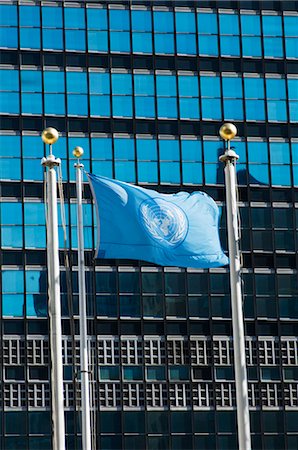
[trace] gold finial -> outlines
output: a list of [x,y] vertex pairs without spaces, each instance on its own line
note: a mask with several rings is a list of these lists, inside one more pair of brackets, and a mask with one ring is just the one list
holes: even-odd
[[73,155],[78,158],[82,157],[82,156],[84,153],[84,151],[82,147],[78,146],[76,147],[75,147],[73,151]]
[[237,129],[235,125],[231,123],[224,123],[220,128],[219,133],[222,138],[229,141],[234,138],[237,134]]
[[55,128],[51,127],[47,127],[42,133],[41,137],[44,143],[52,145],[53,144],[57,141],[59,137],[59,133],[58,132]]

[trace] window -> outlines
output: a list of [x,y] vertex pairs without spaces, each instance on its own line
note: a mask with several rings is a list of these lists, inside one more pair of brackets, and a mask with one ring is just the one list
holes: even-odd
[[240,56],[239,30],[238,14],[227,14],[219,13],[220,36],[220,40],[221,56]]
[[64,10],[65,32],[65,46],[66,50],[75,51],[86,51],[86,44],[85,21],[84,8],[78,7],[65,7]]
[[132,27],[132,44],[134,53],[152,53],[152,18],[150,10],[136,10],[132,9],[131,13]]
[[25,234],[25,244],[26,248],[46,248],[46,240],[45,217],[45,213],[44,215],[45,208],[43,203],[33,203],[26,202],[24,205]]
[[137,156],[137,160],[138,178],[139,182],[153,183],[157,184],[158,180],[157,157],[157,144],[155,139],[145,139],[137,138],[136,141]]
[[261,36],[260,23],[260,16],[256,14],[250,14],[244,13],[240,15],[241,24],[242,44],[242,53],[244,57],[256,57],[260,58],[262,56],[261,39],[260,34]]
[[283,142],[272,142],[269,144],[271,163],[271,174],[272,184],[275,185],[287,186],[291,185],[290,160],[290,152],[289,143]]
[[23,271],[19,270],[2,270],[2,312],[3,316],[14,317],[23,317],[25,313],[24,306],[24,275]]
[[87,5],[87,23],[87,33],[88,47],[88,51],[93,52],[108,52],[108,35],[107,14],[107,10],[103,8],[102,9],[90,7],[94,5]]
[[110,117],[110,76],[108,72],[94,72],[89,71],[89,81],[90,97],[89,95],[90,103],[90,115],[96,117]]
[[130,31],[129,14],[129,10],[121,9],[109,9],[109,14],[110,44],[110,48],[111,52],[130,52],[130,36],[129,29]]
[[175,13],[176,29],[176,42],[177,54],[197,55],[196,44],[196,32],[195,15],[193,11],[188,11],[180,10],[176,9]]
[[179,141],[174,139],[159,139],[159,147],[160,169],[160,183],[180,183],[180,160]]
[[197,15],[198,37],[199,54],[209,56],[218,56],[218,35],[217,16],[216,12],[210,11],[198,11]]
[[18,46],[17,11],[17,6],[15,5],[2,4],[0,7],[0,48],[17,48]]
[[63,35],[62,8],[60,7],[42,6],[41,10],[42,12],[42,34],[43,50],[63,50]]
[[44,79],[44,104],[45,114],[52,115],[65,115],[65,75],[63,71],[43,71]]
[[198,79],[196,74],[192,74],[192,76],[179,75],[178,78],[179,101],[180,119],[189,119],[194,120],[200,118],[199,105]]
[[263,141],[248,141],[247,145],[248,151],[248,164],[251,184],[269,184],[269,174],[268,151],[268,146],[267,142]]
[[286,58],[297,58],[298,56],[297,39],[298,31],[298,20],[297,16],[288,16],[284,15],[284,24],[285,44]]
[[298,80],[293,78],[288,77],[287,83],[288,85],[289,110],[290,120],[292,122],[298,122]]
[[281,16],[275,15],[262,15],[263,32],[264,54],[265,58],[283,58],[282,28],[282,20]]
[[[92,161],[91,160],[92,165],[92,169],[93,173],[97,173],[109,177],[113,177],[112,156],[112,138],[105,136],[100,137],[91,137]],[[99,100],[103,97],[95,97]]]
[[26,49],[40,49],[40,8],[37,6],[21,5],[19,6],[20,28],[20,47]]
[[70,71],[66,73],[67,97],[67,101],[68,115],[73,116],[88,116],[88,109],[87,86],[87,72],[82,72]]
[[129,138],[124,139],[122,138],[114,138],[114,151],[115,177],[118,179],[129,182],[135,182],[136,178],[135,167],[135,159],[134,140]]
[[200,83],[202,102],[202,119],[206,119],[221,120],[222,115],[221,110],[221,96],[220,79],[217,74],[208,75],[210,74],[200,73]]
[[247,120],[252,121],[265,121],[265,102],[264,83],[264,79],[260,77],[248,77],[247,74],[244,78],[245,103],[246,112],[246,116]]
[[202,184],[202,145],[200,140],[190,140],[182,139],[181,142],[182,174],[183,180],[183,184]]
[[9,70],[1,69],[0,74],[1,88],[0,97],[1,107],[2,113],[11,114],[18,114],[20,109],[19,100],[19,96],[18,92],[19,88],[18,70]]
[[154,75],[150,73],[134,73],[134,91],[135,113],[136,118],[154,118],[156,114],[155,111],[155,98],[154,79]]
[[268,120],[274,122],[287,121],[286,98],[286,88],[285,79],[281,78],[266,78],[267,109],[268,115]]
[[153,11],[154,23],[154,39],[155,53],[160,54],[175,54],[174,43],[174,13],[168,10],[166,11]]
[[172,119],[177,118],[177,93],[176,78],[174,74],[160,73],[156,75],[156,84],[157,104],[157,108],[158,118],[168,118]]
[[[15,135],[0,135],[0,177],[4,180],[19,180],[21,176],[21,152],[20,137]],[[4,220],[3,215],[1,220]]]
[[131,74],[125,73],[112,73],[112,96],[113,117],[132,117],[132,78]]
[[242,79],[238,77],[234,77],[222,76],[222,88],[224,108],[224,117],[226,121],[226,119],[239,120],[243,120],[243,100]]

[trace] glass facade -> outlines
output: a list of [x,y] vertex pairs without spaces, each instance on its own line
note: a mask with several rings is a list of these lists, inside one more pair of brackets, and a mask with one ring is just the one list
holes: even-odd
[[[61,135],[52,152],[61,158],[65,200],[67,247],[70,260],[70,272],[65,265],[63,221],[59,212],[59,227],[66,432],[67,450],[81,449],[81,429],[78,408],[80,396],[79,375],[77,237],[73,147],[83,146],[85,170],[165,192],[202,190],[211,195],[222,209],[220,230],[223,247],[227,249],[223,165],[217,160],[224,147],[217,133],[223,120],[235,122],[239,132],[232,144],[240,157],[237,167],[243,274],[243,293],[252,442],[253,450],[293,450],[298,448],[298,276],[298,4],[294,1],[192,1],[182,2],[114,1],[56,2],[2,0],[0,6],[0,95],[1,117],[0,146],[1,343],[0,368],[0,447],[4,450],[51,450],[51,427],[50,374],[47,304],[46,239],[43,171],[40,162],[46,151],[40,137],[45,126],[57,127]],[[96,241],[96,216],[89,187],[85,183],[83,212],[85,246],[89,352],[92,369],[92,401],[98,447],[103,450],[228,450],[237,449],[235,391],[229,279],[228,268],[205,270],[155,266],[141,261],[93,260]]]

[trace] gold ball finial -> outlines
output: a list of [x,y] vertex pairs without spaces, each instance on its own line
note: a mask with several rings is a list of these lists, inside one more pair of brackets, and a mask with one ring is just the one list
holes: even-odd
[[78,146],[76,147],[75,147],[73,151],[73,155],[78,158],[82,157],[82,156],[84,153],[84,151],[82,147]]
[[221,137],[225,140],[230,140],[234,138],[237,134],[237,129],[235,125],[231,123],[224,123],[220,128],[219,133]]
[[55,128],[51,127],[47,127],[42,133],[41,137],[44,143],[49,144],[53,144],[57,141],[59,137],[59,133],[58,132]]

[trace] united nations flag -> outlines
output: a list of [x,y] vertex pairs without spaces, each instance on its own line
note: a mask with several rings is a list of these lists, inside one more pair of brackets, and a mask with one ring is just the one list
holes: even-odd
[[146,189],[123,182],[92,174],[88,174],[90,184],[96,204],[98,216],[98,245],[96,254],[98,258],[143,260],[164,266],[171,266],[201,268],[219,267],[228,264],[228,259],[221,249],[218,230],[219,210],[213,199],[206,194],[198,191],[192,193],[180,192],[176,194],[162,194],[152,190]]

